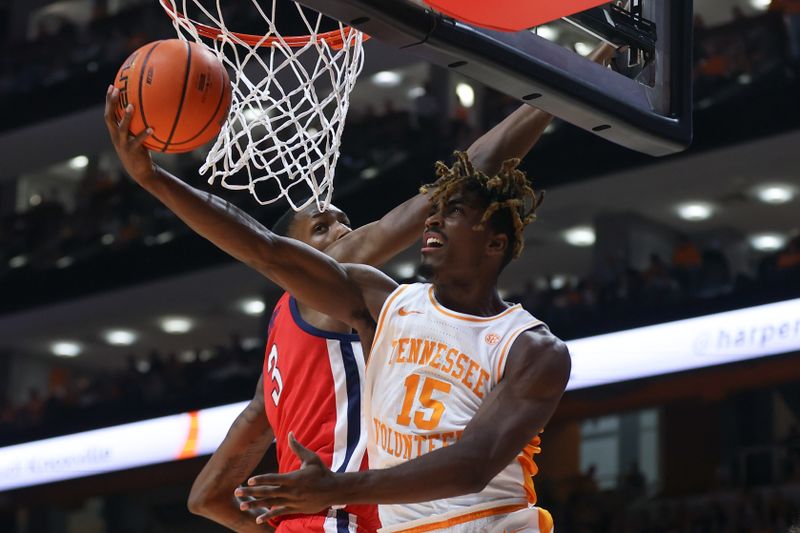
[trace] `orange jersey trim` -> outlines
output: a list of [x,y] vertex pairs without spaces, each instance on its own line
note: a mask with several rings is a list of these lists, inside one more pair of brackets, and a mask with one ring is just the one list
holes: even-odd
[[542,324],[542,322],[537,320],[537,321],[529,323],[513,332],[506,342],[502,349],[498,362],[496,370],[497,380],[499,382],[503,375],[505,361],[513,341],[517,339],[520,334],[527,330]]
[[528,507],[522,504],[515,504],[513,505],[507,505],[495,508],[478,511],[473,512],[443,520],[407,529],[397,530],[397,533],[424,533],[454,526],[479,519],[500,514],[506,514],[518,511]]
[[386,320],[386,317],[393,303],[399,295],[409,287],[409,285],[403,285],[396,289],[393,295],[391,295],[385,303],[381,311],[370,351],[370,355],[366,363],[367,367],[372,360],[372,351],[377,344],[384,325]]
[[515,311],[521,307],[519,303],[507,309],[500,314],[489,317],[480,317],[461,314],[449,310],[443,307],[437,302],[433,293],[433,286],[431,286],[429,290],[429,297],[432,304],[436,310],[449,317],[470,322],[487,322],[496,320],[505,316]]

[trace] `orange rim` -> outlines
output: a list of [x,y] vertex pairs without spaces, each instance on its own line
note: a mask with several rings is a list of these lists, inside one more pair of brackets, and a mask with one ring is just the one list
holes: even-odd
[[[263,35],[258,35],[232,32],[228,33],[250,46],[270,47],[279,43],[284,43],[291,48],[298,48],[307,45],[312,39],[311,35],[280,37],[269,37],[265,39]],[[180,19],[184,20],[195,26],[199,34],[209,39],[218,40],[224,35],[220,29],[205,25],[191,19],[180,13],[175,12],[162,3],[162,7],[173,20]],[[316,38],[324,41],[334,49],[341,49],[344,45],[345,40],[342,35],[349,35],[349,31],[358,31],[349,26],[345,26],[341,29],[317,34]],[[365,33],[364,40],[370,39]]]

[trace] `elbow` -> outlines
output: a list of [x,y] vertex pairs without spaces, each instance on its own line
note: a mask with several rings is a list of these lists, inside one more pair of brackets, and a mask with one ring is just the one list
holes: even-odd
[[187,507],[190,513],[200,516],[204,516],[207,512],[207,503],[203,497],[195,491],[193,489],[189,496],[187,503]]
[[187,507],[190,513],[200,516],[208,517],[213,513],[214,501],[210,494],[204,488],[193,487],[187,501]]
[[471,461],[468,467],[461,469],[461,473],[459,477],[459,492],[462,494],[469,494],[478,493],[484,490],[491,480],[495,477],[496,473],[491,472],[487,467],[485,460],[479,460]]

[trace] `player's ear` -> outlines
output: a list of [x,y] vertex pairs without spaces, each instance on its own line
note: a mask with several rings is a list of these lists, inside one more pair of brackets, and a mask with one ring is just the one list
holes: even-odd
[[490,255],[497,255],[504,256],[510,243],[507,235],[503,233],[496,233],[491,236],[488,242],[487,247],[487,253]]

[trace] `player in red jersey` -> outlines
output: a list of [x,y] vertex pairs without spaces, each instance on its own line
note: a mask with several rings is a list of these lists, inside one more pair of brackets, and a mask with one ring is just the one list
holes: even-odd
[[[253,519],[257,512],[242,512],[232,492],[255,468],[277,434],[279,472],[294,471],[300,466],[294,454],[286,449],[288,427],[334,470],[367,467],[363,457],[365,427],[360,418],[360,394],[363,381],[363,355],[348,326],[312,309],[299,305],[286,293],[273,314],[263,372],[253,399],[232,425],[226,437],[196,480],[189,501],[190,510],[240,532],[265,531]],[[237,259],[263,273],[269,258],[247,244],[269,234],[260,223],[221,199],[195,189],[154,165],[142,143],[149,133],[133,138],[127,132],[133,110],[130,105],[119,125],[112,113],[118,102],[118,92],[108,88],[105,118],[112,141],[126,170],[136,182],[159,199],[194,230]],[[311,207],[294,214],[288,212],[275,227],[273,232],[300,240],[341,262],[380,265],[414,242],[420,233],[429,208],[426,196],[418,195],[373,223],[351,232],[346,215],[334,207],[322,213]],[[525,105],[474,143],[467,152],[476,167],[488,173],[496,172],[502,161],[528,153],[552,118],[545,113]],[[278,531],[374,531],[374,507],[346,508],[307,517],[291,516],[278,524]]]

